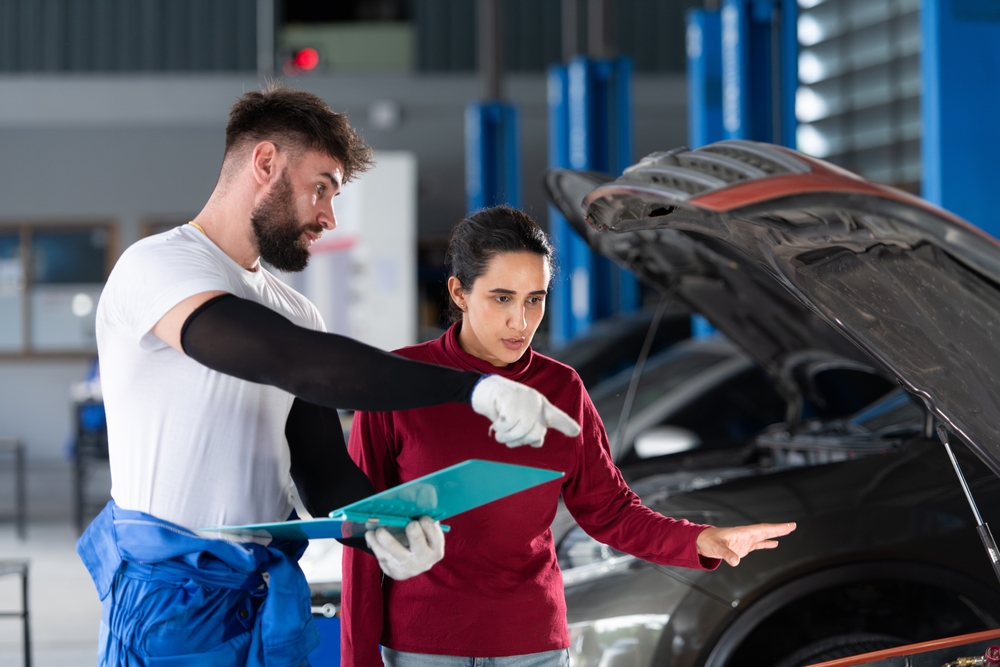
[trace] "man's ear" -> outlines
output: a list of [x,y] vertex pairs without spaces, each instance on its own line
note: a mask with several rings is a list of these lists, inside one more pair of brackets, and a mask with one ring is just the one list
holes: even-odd
[[464,311],[466,306],[465,292],[462,288],[460,280],[456,276],[451,276],[448,280],[447,286],[450,297],[459,308]]
[[277,177],[278,173],[278,154],[277,147],[271,141],[262,141],[255,146],[251,155],[251,171],[256,182],[260,185],[267,185]]

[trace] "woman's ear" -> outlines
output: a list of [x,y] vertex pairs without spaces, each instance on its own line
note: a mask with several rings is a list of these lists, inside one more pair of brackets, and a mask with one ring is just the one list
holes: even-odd
[[462,288],[460,280],[454,276],[449,277],[447,285],[449,294],[454,303],[464,312],[466,309],[466,299],[464,290]]

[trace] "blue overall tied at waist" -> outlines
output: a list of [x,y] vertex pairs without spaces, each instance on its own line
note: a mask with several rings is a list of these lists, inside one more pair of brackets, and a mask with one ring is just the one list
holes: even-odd
[[295,667],[308,664],[308,655],[320,643],[320,635],[312,620],[308,585],[297,563],[308,542],[275,539],[269,546],[203,538],[189,530],[138,511],[122,510],[111,500],[77,542],[77,550],[94,581],[103,604],[102,623],[98,655],[100,667],[144,666],[171,667],[243,666],[252,667]]

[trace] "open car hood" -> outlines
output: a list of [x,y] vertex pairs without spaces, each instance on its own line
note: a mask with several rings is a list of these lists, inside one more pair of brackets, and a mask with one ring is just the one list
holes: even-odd
[[[674,291],[766,367],[784,363],[799,347],[855,358],[850,340],[918,397],[1000,475],[1000,243],[955,216],[912,195],[868,181],[832,165],[777,146],[741,141],[724,141],[692,151],[685,149],[650,155],[612,182],[596,183],[593,176],[554,171],[547,176],[547,186],[575,199],[587,177],[593,183],[573,210],[570,199],[557,202],[570,219],[590,224],[586,235],[595,248],[636,272],[642,279]],[[743,342],[754,329],[760,338],[773,337],[773,355],[759,342],[749,349]]]
[[[704,237],[662,227],[617,233],[601,232],[586,222],[581,202],[592,193],[622,184],[606,174],[555,169],[546,173],[545,186],[550,199],[596,251],[635,273],[645,282],[667,291],[702,315],[770,374],[789,406],[786,420],[793,425],[800,420],[803,396],[821,405],[826,400],[808,381],[814,370],[828,365],[876,372],[877,365],[842,335],[745,257]],[[626,172],[626,178],[647,162],[648,158]]]

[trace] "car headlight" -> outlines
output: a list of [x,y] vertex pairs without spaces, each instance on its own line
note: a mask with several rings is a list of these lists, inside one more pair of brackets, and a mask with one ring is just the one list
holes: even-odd
[[651,664],[652,658],[669,617],[665,614],[637,614],[569,624],[571,667],[645,667]]

